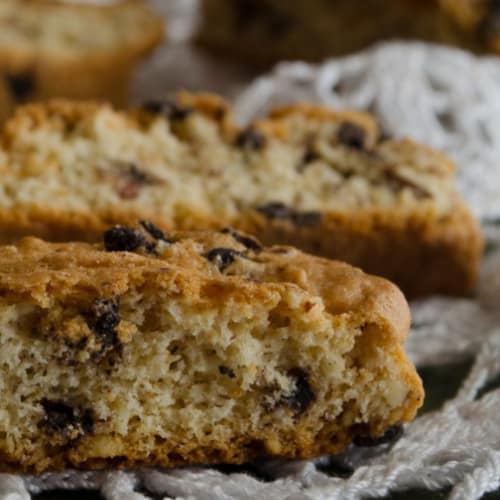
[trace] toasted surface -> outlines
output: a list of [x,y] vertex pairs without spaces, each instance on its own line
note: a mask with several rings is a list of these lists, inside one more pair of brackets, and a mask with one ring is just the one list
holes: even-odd
[[[180,94],[177,102],[151,103],[134,112],[118,112],[106,105],[61,101],[23,107],[6,126],[1,137],[0,164],[0,223],[5,241],[28,233],[50,239],[95,238],[110,223],[131,223],[139,217],[150,219],[165,228],[187,229],[231,225],[260,236],[267,244],[287,242],[325,256],[342,259],[395,280],[411,293],[462,293],[474,286],[482,243],[478,227],[456,190],[453,165],[445,155],[409,140],[383,140],[372,116],[357,112],[335,112],[316,105],[300,104],[279,110],[242,130],[233,123],[228,105],[216,96]],[[442,282],[429,287],[418,283],[421,264],[432,265],[437,254],[451,262],[449,275],[441,272]],[[406,246],[415,254],[412,263]]]
[[148,465],[176,466],[194,463],[239,463],[261,457],[303,458],[342,451],[357,436],[380,436],[390,427],[413,418],[424,397],[421,382],[401,348],[409,327],[408,307],[400,291],[389,282],[365,274],[345,264],[306,255],[291,247],[262,248],[255,239],[233,231],[164,234],[147,224],[141,229],[116,227],[105,233],[105,244],[47,243],[32,237],[0,249],[0,344],[2,400],[0,404],[0,466],[3,471],[45,471],[68,467],[89,468]]

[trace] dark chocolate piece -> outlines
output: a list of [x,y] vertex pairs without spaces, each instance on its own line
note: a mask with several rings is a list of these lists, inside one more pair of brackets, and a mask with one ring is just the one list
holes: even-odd
[[92,433],[94,428],[94,421],[91,410],[72,407],[60,400],[50,400],[45,398],[40,402],[45,413],[42,423],[53,432],[60,433],[68,440],[74,440]]
[[255,239],[241,234],[234,229],[227,227],[222,230],[222,233],[226,234],[230,234],[236,241],[244,246],[250,250],[257,252],[261,251],[263,248],[261,244]]
[[121,226],[115,226],[104,232],[104,246],[107,251],[122,251],[133,252],[146,242],[144,236],[140,231],[129,227]]
[[258,151],[264,148],[266,144],[266,137],[259,131],[253,127],[249,127],[241,132],[238,136],[236,140],[236,145],[241,148]]
[[120,344],[117,334],[116,329],[121,320],[119,312],[119,298],[109,299],[96,300],[92,305],[87,315],[87,324],[92,331],[96,333],[102,344],[101,354],[116,347]]
[[13,74],[5,76],[6,82],[10,92],[17,102],[21,102],[25,100],[30,97],[33,93],[35,89],[35,76],[31,73],[28,72],[23,74]]
[[310,164],[320,159],[320,155],[317,153],[311,148],[307,148],[297,169],[299,173],[303,173],[307,168]]
[[236,257],[241,256],[242,253],[230,248],[215,248],[205,254],[204,253],[204,257],[218,267],[221,272],[225,270],[229,266],[233,263]]
[[148,232],[150,236],[151,236],[157,240],[161,240],[168,243],[169,243],[173,242],[167,237],[166,236],[163,231],[151,222],[149,221],[141,220],[140,223],[144,230]]
[[294,213],[292,209],[291,209],[281,202],[272,202],[265,205],[257,207],[256,210],[264,215],[269,219],[290,219]]
[[218,367],[218,369],[221,375],[223,375],[227,376],[232,379],[234,379],[236,376],[234,370],[226,366],[222,365]]
[[118,186],[118,194],[123,199],[135,199],[139,195],[141,187],[148,185],[153,185],[159,181],[157,179],[141,170],[137,165],[133,163],[120,168],[118,175],[121,181]]
[[365,145],[366,133],[364,129],[360,126],[354,123],[350,122],[343,122],[340,126],[337,135],[337,139],[343,144],[351,148],[356,149],[363,149]]
[[281,399],[280,403],[288,406],[294,410],[297,415],[300,415],[307,411],[310,406],[315,400],[316,396],[310,385],[307,372],[301,368],[294,368],[288,371],[288,376],[294,380],[295,386],[292,394]]
[[168,100],[154,100],[143,103],[142,108],[146,111],[153,114],[158,114],[165,115],[169,120],[174,121],[181,121],[188,117],[192,113],[194,112],[194,109],[188,106],[182,106],[175,102]]

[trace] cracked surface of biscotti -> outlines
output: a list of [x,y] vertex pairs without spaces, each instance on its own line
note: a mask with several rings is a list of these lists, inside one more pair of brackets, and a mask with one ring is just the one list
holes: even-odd
[[1,0],[0,8],[0,120],[5,119],[17,104],[30,100],[45,99],[53,97],[92,98],[107,99],[117,104],[123,104],[127,101],[128,87],[132,69],[138,59],[152,50],[161,40],[163,33],[163,19],[135,0],[126,0],[114,5],[78,5],[49,0]]
[[133,223],[139,218],[147,218],[166,229],[220,228],[229,225],[254,234],[268,244],[291,244],[313,253],[350,262],[370,272],[390,278],[411,295],[430,293],[466,293],[475,285],[482,243],[479,227],[456,191],[453,165],[445,155],[410,140],[382,139],[376,121],[367,114],[350,111],[337,112],[312,104],[299,104],[281,109],[243,129],[233,124],[227,104],[216,96],[180,94],[177,102],[153,102],[134,112],[118,112],[106,105],[61,101],[23,107],[6,126],[1,137],[0,160],[0,224],[4,241],[13,241],[17,236],[34,235],[51,240],[96,239],[109,223]]
[[345,264],[307,255],[291,247],[264,247],[254,238],[228,228],[220,232],[165,232],[145,221],[137,228],[118,226],[107,230],[102,244],[51,243],[25,237],[17,245],[0,247],[0,470],[38,472],[68,468],[134,467],[143,465],[176,466],[197,463],[240,463],[264,457],[304,458],[343,451],[350,442],[383,435],[387,429],[412,419],[423,400],[422,384],[402,348],[409,326],[409,310],[403,295],[393,284]]

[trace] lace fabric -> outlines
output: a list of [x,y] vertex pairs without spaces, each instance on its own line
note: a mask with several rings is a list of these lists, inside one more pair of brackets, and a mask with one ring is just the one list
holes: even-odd
[[[500,227],[492,223],[500,217],[500,101],[498,96],[500,81],[500,59],[477,57],[459,50],[419,43],[392,43],[381,45],[361,53],[315,66],[303,63],[282,63],[269,74],[258,78],[235,97],[235,108],[238,119],[245,122],[273,106],[299,100],[310,100],[337,107],[368,109],[376,114],[386,132],[398,136],[409,136],[449,152],[457,162],[459,187],[476,213],[483,220],[489,250],[483,264],[478,292],[474,297],[458,299],[438,297],[412,303],[413,327],[407,343],[407,352],[418,366],[439,365],[466,358],[474,359],[472,367],[456,396],[435,411],[424,414],[406,426],[404,435],[392,446],[373,451],[352,448],[341,460],[356,466],[349,478],[335,477],[325,472],[324,461],[272,462],[241,469],[231,473],[209,468],[193,468],[164,471],[154,469],[131,472],[71,472],[31,477],[0,475],[0,499],[27,500],[31,494],[54,489],[98,489],[107,500],[134,500],[156,498],[241,500],[263,498],[270,500],[351,499],[383,496],[390,492],[416,488],[436,489],[451,488],[450,499],[472,500],[500,486],[500,388],[489,390],[500,375]],[[230,69],[220,73],[217,66],[182,43],[188,37],[193,25],[191,15],[196,2],[169,2],[167,12],[184,22],[173,26],[177,44],[159,52],[138,80],[138,97],[158,93],[159,81],[164,88],[177,82],[157,76],[168,75],[176,68],[175,78],[200,81],[208,88],[217,88],[212,78],[224,76],[227,93],[235,93],[243,84],[242,74]],[[191,53],[190,64],[177,64]]]

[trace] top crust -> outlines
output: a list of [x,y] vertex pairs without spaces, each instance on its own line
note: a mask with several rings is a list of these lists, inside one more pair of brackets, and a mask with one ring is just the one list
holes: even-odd
[[213,248],[231,249],[243,253],[247,250],[229,234],[210,232],[174,232],[167,236],[173,243],[165,248],[159,256],[126,252],[106,252],[101,245],[78,243],[53,244],[29,237],[22,240],[15,246],[0,247],[0,292],[11,300],[27,299],[46,306],[53,301],[78,291],[82,298],[98,295],[117,296],[136,282],[154,282],[163,287],[176,287],[185,297],[198,296],[203,287],[223,283],[229,286],[233,281],[246,295],[246,300],[251,303],[253,297],[264,293],[267,287],[297,286],[311,295],[320,297],[327,311],[334,315],[349,314],[365,318],[367,322],[383,324],[387,333],[399,344],[404,343],[409,327],[410,319],[409,308],[403,295],[397,287],[384,279],[368,275],[346,264],[308,255],[290,247],[271,247],[240,259],[222,273],[204,255]]

